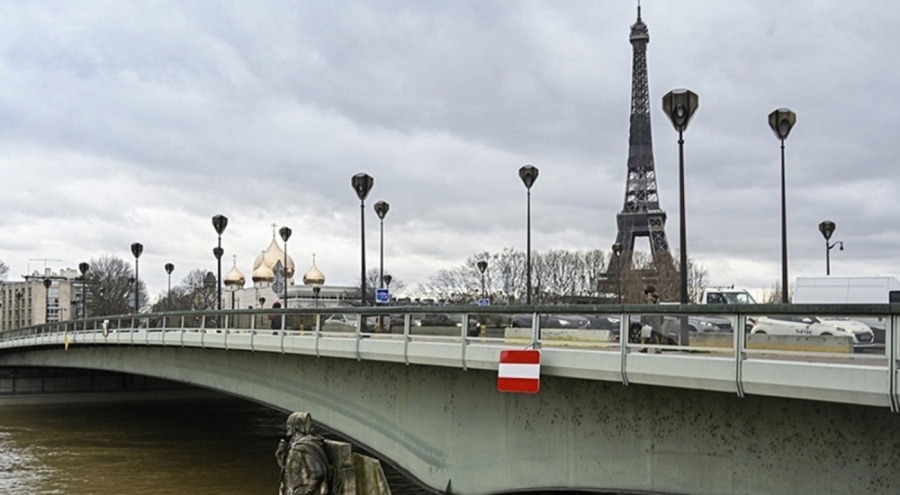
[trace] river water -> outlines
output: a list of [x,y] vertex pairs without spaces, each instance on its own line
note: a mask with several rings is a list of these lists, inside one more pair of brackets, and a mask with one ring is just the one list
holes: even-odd
[[[235,399],[213,399],[118,403],[19,405],[0,405],[0,495],[240,495],[277,494],[279,469],[274,456],[287,414]],[[392,492],[425,493],[394,486],[400,483],[388,473]]]

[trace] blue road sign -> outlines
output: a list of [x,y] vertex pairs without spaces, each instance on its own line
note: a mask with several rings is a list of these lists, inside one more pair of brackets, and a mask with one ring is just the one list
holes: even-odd
[[481,306],[490,306],[490,300],[486,298],[483,298],[478,300],[478,305]]
[[389,289],[385,288],[377,288],[375,295],[375,303],[388,303],[390,300],[390,296]]

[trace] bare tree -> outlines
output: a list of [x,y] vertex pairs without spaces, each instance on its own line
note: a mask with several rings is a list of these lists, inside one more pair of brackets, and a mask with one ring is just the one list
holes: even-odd
[[1,260],[0,261],[0,280],[6,280],[8,275],[8,271],[9,269],[7,265]]
[[[86,275],[86,282],[89,293],[88,299],[89,315],[94,316],[117,315],[127,314],[134,311],[134,293],[135,287],[134,272],[130,264],[121,258],[110,255],[104,255],[99,258],[90,260],[90,270]],[[139,306],[143,306],[142,302],[148,300],[144,282],[140,279],[137,285]]]

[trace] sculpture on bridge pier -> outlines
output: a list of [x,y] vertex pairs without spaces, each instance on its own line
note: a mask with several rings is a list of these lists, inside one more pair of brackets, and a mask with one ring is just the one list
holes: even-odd
[[325,449],[323,437],[313,434],[312,420],[311,415],[305,412],[294,412],[288,418],[286,424],[287,434],[279,443],[276,455],[281,471],[281,480],[279,490],[279,495],[325,495],[330,493],[329,486],[329,461]]
[[281,469],[281,479],[278,495],[390,495],[390,489],[387,483],[379,459],[352,452],[350,443],[334,440],[327,440],[313,433],[312,416],[306,412],[293,412],[286,421],[286,436],[280,440],[276,453],[276,457]]

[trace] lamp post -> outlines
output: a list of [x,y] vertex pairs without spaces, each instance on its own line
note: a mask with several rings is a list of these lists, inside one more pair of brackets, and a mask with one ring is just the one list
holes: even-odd
[[829,243],[831,237],[836,227],[834,222],[827,220],[821,222],[818,227],[820,231],[825,239],[826,249],[826,275],[830,275],[830,250],[838,245],[841,252],[844,248],[842,241],[837,241],[833,243]]
[[616,267],[617,299],[617,303],[621,304],[622,300],[621,277],[622,277],[621,270],[621,255],[623,251],[623,245],[619,242],[617,242],[612,245],[612,251],[616,258]]
[[384,249],[383,251],[384,243],[384,218],[389,210],[389,204],[384,201],[378,201],[374,206],[375,211],[380,220],[380,258],[379,279],[380,287],[383,288],[385,284],[384,279]]
[[135,259],[134,293],[134,312],[136,315],[139,311],[139,269],[138,260],[143,251],[143,244],[136,242],[131,245],[131,251]]
[[488,264],[486,260],[478,261],[476,265],[481,274],[481,295],[482,299],[486,299],[485,276],[485,272],[487,268]]
[[221,259],[224,252],[221,246],[221,237],[227,226],[229,220],[224,215],[218,214],[212,217],[212,223],[218,236],[218,245],[214,250],[214,254],[217,260],[217,277],[216,281],[217,295],[217,309],[221,310]]
[[361,305],[366,306],[366,268],[365,245],[365,213],[364,202],[374,183],[374,179],[370,176],[364,173],[358,173],[351,178],[351,184],[357,195],[360,200],[361,216]]
[[81,303],[82,307],[81,316],[83,318],[87,318],[87,314],[86,295],[85,290],[87,282],[86,278],[86,274],[89,270],[90,266],[87,262],[81,262],[79,265],[79,270],[81,274],[81,281],[82,285],[81,290]]
[[788,270],[787,247],[786,208],[785,173],[785,147],[784,143],[796,121],[796,114],[792,111],[786,108],[779,108],[770,113],[768,117],[769,124],[776,136],[781,142],[781,223],[782,245],[782,303],[788,304]]
[[675,89],[663,96],[663,108],[678,133],[679,157],[679,203],[680,225],[680,304],[688,304],[687,283],[687,270],[686,225],[684,179],[683,133],[686,129],[691,119],[699,106],[699,96],[687,89]]
[[20,312],[21,304],[24,295],[23,291],[17,289],[15,292],[16,304],[16,327],[18,328],[21,324]]
[[530,195],[531,188],[538,176],[539,172],[538,168],[529,164],[522,166],[519,170],[519,175],[527,190],[527,241],[526,264],[526,304],[531,305],[532,282],[531,277],[531,193]]
[[314,294],[314,306],[318,308],[319,302],[319,296],[321,289],[322,288],[318,285],[314,285],[312,289]]
[[167,300],[166,309],[171,311],[171,275],[174,270],[174,264],[170,263],[165,263],[164,268],[167,274]]
[[46,278],[42,281],[45,288],[45,323],[49,323],[49,308],[50,304],[49,295],[49,290],[52,283],[52,279]]
[[292,230],[288,227],[284,226],[279,229],[280,238],[282,238],[284,245],[284,262],[283,273],[284,283],[283,292],[284,308],[288,307],[288,274],[288,268],[287,261],[288,257],[287,252],[287,243],[292,234]]

